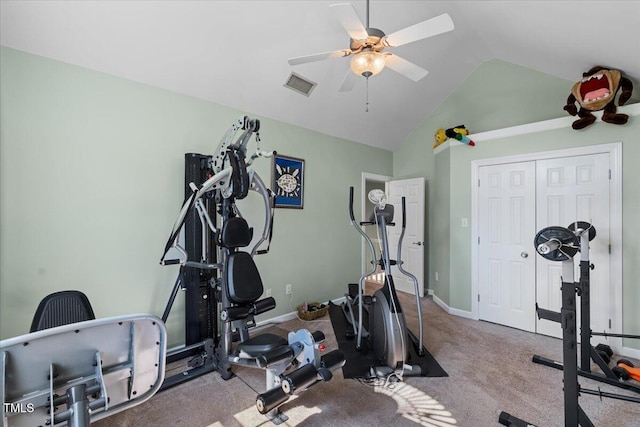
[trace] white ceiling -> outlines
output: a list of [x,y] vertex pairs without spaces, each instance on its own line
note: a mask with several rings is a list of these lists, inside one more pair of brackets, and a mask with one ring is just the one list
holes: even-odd
[[[222,104],[250,114],[256,114],[342,138],[393,150],[482,62],[495,58],[577,82],[583,72],[595,65],[604,65],[620,69],[635,82],[637,95],[640,78],[640,1],[370,1],[370,25],[389,33],[447,12],[457,26],[454,31],[393,49],[394,53],[428,70],[429,74],[419,82],[414,82],[388,69],[369,80],[369,112],[365,112],[365,79],[361,79],[352,92],[337,92],[348,66],[349,58],[339,58],[291,67],[287,58],[347,48],[349,37],[328,8],[341,0],[283,1],[2,1],[0,5],[0,41],[3,45]],[[282,86],[292,71],[319,84],[308,98]],[[351,1],[360,17],[365,22],[366,1]]]

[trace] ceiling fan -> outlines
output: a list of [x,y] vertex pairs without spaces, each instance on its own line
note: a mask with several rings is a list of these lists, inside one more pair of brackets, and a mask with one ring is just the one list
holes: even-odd
[[349,48],[345,49],[293,58],[288,60],[290,66],[323,60],[330,58],[353,56],[350,63],[352,72],[347,73],[340,87],[339,91],[347,91],[352,89],[357,80],[357,76],[368,78],[377,74],[387,67],[414,81],[418,81],[427,75],[428,71],[386,50],[454,30],[454,24],[450,16],[446,13],[387,35],[382,30],[369,27],[369,0],[366,1],[366,28],[361,22],[352,4],[348,3],[333,4],[329,6],[340,23],[345,29],[351,38]]

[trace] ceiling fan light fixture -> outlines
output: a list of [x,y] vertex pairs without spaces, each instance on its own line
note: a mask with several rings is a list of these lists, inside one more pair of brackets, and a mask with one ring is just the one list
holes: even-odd
[[353,56],[350,62],[351,69],[357,76],[363,76],[367,78],[378,74],[385,68],[385,58],[383,54],[372,50],[365,50]]

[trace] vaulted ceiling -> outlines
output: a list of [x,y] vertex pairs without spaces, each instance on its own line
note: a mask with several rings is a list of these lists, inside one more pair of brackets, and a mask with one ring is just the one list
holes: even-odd
[[[348,48],[350,38],[329,8],[334,1],[4,1],[0,2],[0,41],[2,45],[222,104],[250,114],[256,114],[342,138],[393,150],[427,117],[484,61],[496,58],[573,81],[594,65],[605,65],[622,70],[635,84],[634,98],[638,98],[640,79],[640,1],[370,1],[370,25],[388,34],[447,12],[456,30],[395,48],[394,53],[429,71],[427,77],[415,82],[387,68],[367,81],[361,77],[350,92],[338,92],[339,87],[349,67],[349,57],[291,66],[287,60],[294,57]],[[283,86],[292,71],[316,83],[316,87],[308,98]],[[366,22],[366,1],[351,1],[362,22]],[[365,111],[367,96],[370,107]]]

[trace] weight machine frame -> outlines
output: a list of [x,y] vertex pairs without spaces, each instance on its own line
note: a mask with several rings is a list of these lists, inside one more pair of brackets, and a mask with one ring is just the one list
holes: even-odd
[[[553,362],[553,367],[563,370],[563,386],[565,427],[594,427],[594,425],[579,405],[579,393],[589,394],[637,403],[640,403],[640,399],[628,396],[582,388],[578,382],[578,376],[581,370],[578,366],[577,317],[577,309],[576,296],[585,297],[585,301],[581,301],[582,305],[581,318],[581,363],[590,363],[589,358],[598,359],[606,369],[611,370],[594,348],[590,344],[591,334],[589,308],[589,241],[595,237],[596,232],[593,226],[585,222],[577,222],[568,228],[558,227],[548,227],[540,231],[535,237],[534,244],[538,253],[547,259],[554,261],[562,261],[561,309],[560,313],[540,308],[536,304],[536,310],[540,318],[560,323],[562,328],[563,362]],[[535,427],[534,425],[502,411],[498,418],[501,425],[517,427]],[[580,265],[580,281],[576,283],[574,279],[574,257],[579,250],[581,254]]]
[[[217,248],[206,228],[216,228],[216,193],[225,197],[230,196],[234,186],[239,187],[239,182],[234,182],[233,170],[239,166],[230,164],[227,152],[232,145],[244,152],[251,137],[255,135],[257,150],[250,158],[245,166],[250,166],[255,159],[262,157],[267,158],[273,156],[274,151],[262,151],[259,147],[259,121],[242,115],[226,131],[212,156],[195,153],[185,153],[185,202],[174,225],[160,262],[161,266],[180,264],[180,269],[162,317],[163,323],[167,321],[179,290],[185,290],[185,345],[171,350],[167,353],[167,364],[190,358],[187,370],[165,378],[161,391],[216,370],[214,350],[220,335],[216,291],[219,286],[218,270],[223,266],[217,262]],[[258,251],[258,247],[271,236],[271,218],[267,218],[262,236],[252,249],[252,255],[267,253],[269,249]],[[177,251],[177,259],[166,259],[170,250]],[[255,175],[263,193],[267,191],[259,177]],[[179,244],[181,230],[185,241]],[[207,218],[208,224],[203,221],[203,217]]]
[[[326,348],[323,343],[325,336],[321,331],[311,332],[305,329],[289,333],[287,338],[270,333],[251,335],[248,330],[256,326],[255,317],[276,307],[275,299],[269,296],[261,299],[264,290],[260,276],[253,259],[255,255],[268,253],[273,222],[273,193],[251,166],[256,159],[273,157],[276,151],[260,151],[259,120],[244,116],[232,125],[221,141],[214,155],[187,154],[187,181],[195,175],[201,182],[191,180],[187,185],[189,191],[172,229],[160,261],[160,265],[180,265],[180,271],[163,316],[163,322],[167,319],[178,290],[182,288],[188,290],[187,303],[196,309],[186,313],[187,343],[179,352],[181,359],[197,353],[188,363],[192,369],[171,377],[164,388],[172,386],[214,370],[225,380],[233,377],[232,366],[244,366],[263,370],[266,375],[266,392],[256,395],[257,410],[278,425],[288,418],[278,408],[294,394],[298,394],[319,383],[330,381],[333,376],[332,371],[342,367],[345,361],[344,354],[337,349],[322,355]],[[253,228],[249,227],[235,202],[244,199],[251,190],[261,195],[264,206],[265,218],[262,234],[253,245]],[[247,145],[252,134],[256,139],[258,150],[247,159]],[[180,237],[183,230],[185,235],[183,243]],[[218,214],[220,226],[215,225]],[[260,249],[266,241],[268,247]]]
[[[577,294],[580,298],[580,343],[581,341],[579,356],[580,363],[577,369],[577,374],[581,376],[620,388],[640,393],[640,384],[622,381],[618,378],[605,360],[591,343],[591,336],[612,336],[633,339],[640,339],[639,335],[599,333],[592,332],[590,320],[590,269],[596,268],[590,263],[589,254],[589,242],[595,238],[596,232],[595,228],[589,223],[579,221],[570,225],[568,229],[580,238],[580,261],[579,265],[580,273],[579,282],[575,284]],[[532,362],[561,370],[563,369],[563,363],[537,355],[533,355]],[[557,313],[536,307],[539,318],[559,322]],[[602,373],[591,371],[591,360],[598,365]],[[640,402],[640,399],[631,401]]]
[[[214,357],[214,344],[219,332],[218,320],[216,316],[217,308],[213,306],[216,302],[214,291],[217,275],[217,269],[198,269],[181,267],[162,317],[163,322],[167,321],[178,291],[183,290],[185,294],[185,346],[170,350],[167,355],[167,364],[190,358],[188,362],[189,369],[165,378],[160,390],[164,390],[196,378],[215,370]],[[187,261],[194,262],[204,261],[209,264],[217,264],[217,253],[214,242],[210,239],[202,240],[201,236],[207,236],[196,209],[191,209],[186,215],[184,222],[184,248],[187,254]],[[191,182],[199,187],[207,180],[212,173],[211,164],[213,156],[194,153],[185,153],[185,200],[192,195]],[[205,197],[203,204],[215,226],[216,222],[215,204]]]

